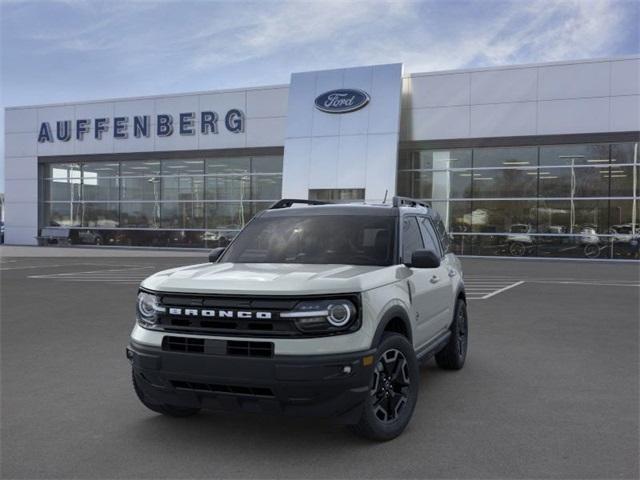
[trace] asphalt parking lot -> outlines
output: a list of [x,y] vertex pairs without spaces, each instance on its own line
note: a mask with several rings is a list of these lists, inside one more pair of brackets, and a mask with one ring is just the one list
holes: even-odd
[[174,266],[206,261],[205,253],[178,258],[163,256],[128,256],[113,250],[111,255],[55,257],[3,257],[0,264],[1,310],[1,461],[3,478],[538,478],[638,478],[640,265],[636,263],[463,259],[470,300],[470,350],[465,369],[454,373],[438,370],[432,360],[422,367],[420,399],[411,424],[402,436],[389,443],[375,444],[359,439],[341,427],[322,420],[206,413],[187,419],[164,418],[145,409],[133,394],[124,350],[133,321],[137,282],[152,272]]

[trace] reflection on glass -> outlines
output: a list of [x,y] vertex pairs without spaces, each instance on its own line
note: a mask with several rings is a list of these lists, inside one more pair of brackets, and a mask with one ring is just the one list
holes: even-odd
[[149,160],[135,161],[130,160],[121,162],[121,176],[156,176],[160,175],[161,163],[159,160]]
[[582,144],[578,145],[540,146],[540,166],[556,165],[560,166],[565,165],[567,166],[609,164],[609,144]]
[[309,189],[309,200],[330,201],[339,202],[360,201],[364,201],[365,189]]
[[119,225],[119,203],[104,203],[83,203],[82,226],[92,227],[113,228],[117,228]]
[[538,174],[537,169],[508,169],[492,170],[485,169],[481,170],[475,170],[469,174],[473,181],[473,198],[525,197],[535,197],[537,192]]
[[120,222],[121,226],[149,228],[159,228],[160,212],[160,207],[158,203],[150,202],[122,202],[120,205]]
[[528,167],[537,166],[538,162],[537,156],[538,156],[537,147],[502,147],[498,148],[488,148],[474,149],[473,154],[473,168],[488,167]]
[[182,202],[178,203],[166,202],[161,205],[161,224],[162,228],[175,228],[204,229],[204,207],[202,202]]
[[536,207],[537,203],[534,201],[473,201],[473,211],[464,217],[464,221],[466,225],[470,225],[473,232],[493,233],[512,232],[514,227],[517,234],[523,230],[529,231],[535,229],[536,221]]
[[46,203],[44,209],[44,226],[65,227],[69,227],[80,226],[81,222],[81,205],[76,203]]
[[574,201],[564,200],[542,200],[539,202],[538,215],[538,224],[540,233],[562,233],[591,235],[593,233],[606,233],[608,225],[608,200],[578,200]]

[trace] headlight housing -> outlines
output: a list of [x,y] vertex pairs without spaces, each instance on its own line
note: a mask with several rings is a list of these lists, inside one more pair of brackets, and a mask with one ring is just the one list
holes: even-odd
[[142,291],[139,291],[137,299],[136,317],[140,326],[147,328],[154,328],[158,321],[158,314],[165,312],[165,308],[160,305],[160,300],[158,296],[153,294]]
[[292,311],[281,313],[279,317],[293,319],[296,326],[299,330],[305,333],[335,333],[356,330],[359,326],[359,318],[358,311],[355,304],[352,300],[344,298],[338,298],[334,299],[310,300],[298,303]]

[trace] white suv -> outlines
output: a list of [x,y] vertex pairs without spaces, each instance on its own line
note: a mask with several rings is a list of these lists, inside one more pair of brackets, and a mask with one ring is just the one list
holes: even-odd
[[134,388],[142,403],[154,411],[171,416],[189,416],[204,408],[336,417],[359,434],[381,441],[399,436],[409,422],[417,401],[419,388],[419,361],[434,356],[439,367],[456,370],[464,365],[467,348],[467,313],[460,261],[449,250],[449,239],[439,215],[426,204],[395,196],[392,205],[330,204],[306,200],[281,200],[251,220],[228,247],[212,250],[208,263],[177,268],[157,273],[142,282],[137,303],[137,319],[126,354],[132,364]]

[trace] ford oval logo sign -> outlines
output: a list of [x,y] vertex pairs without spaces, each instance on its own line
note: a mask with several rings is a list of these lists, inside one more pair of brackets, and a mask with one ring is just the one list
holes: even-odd
[[352,89],[339,89],[326,92],[315,98],[315,107],[324,112],[331,113],[346,113],[358,110],[364,107],[369,102],[370,98],[368,94],[362,90]]

